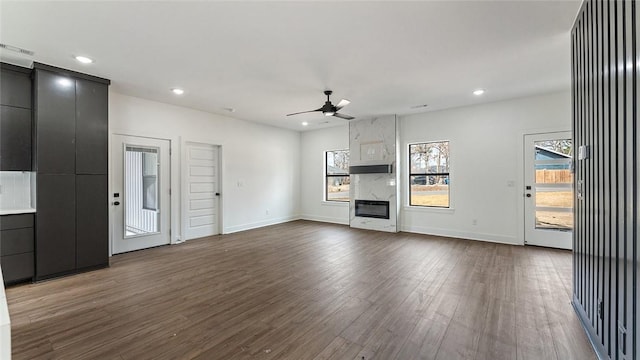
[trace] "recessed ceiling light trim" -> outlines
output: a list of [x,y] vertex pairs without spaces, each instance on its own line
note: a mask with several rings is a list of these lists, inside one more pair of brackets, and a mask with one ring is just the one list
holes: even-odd
[[309,124],[309,123],[305,121],[300,124],[303,126],[308,126]]
[[184,94],[184,90],[180,88],[171,88],[171,92],[172,92],[176,95],[182,95]]
[[473,91],[474,96],[475,95],[478,96],[482,95],[487,91],[484,89],[480,88]]

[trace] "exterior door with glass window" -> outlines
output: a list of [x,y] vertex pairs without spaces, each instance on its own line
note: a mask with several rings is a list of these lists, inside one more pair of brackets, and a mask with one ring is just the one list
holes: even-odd
[[169,156],[170,142],[166,140],[128,136],[114,135],[112,139],[112,189],[111,200],[114,224],[112,249],[114,254],[163,245],[170,243],[170,179]]
[[572,249],[573,211],[573,176],[572,165],[573,149],[570,131],[553,133],[525,135],[524,141],[525,191],[525,244],[566,249]]

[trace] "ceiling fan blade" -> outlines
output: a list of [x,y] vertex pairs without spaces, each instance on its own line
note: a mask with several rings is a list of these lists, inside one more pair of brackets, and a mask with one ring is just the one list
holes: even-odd
[[342,99],[336,106],[336,110],[337,108],[338,110],[350,104],[350,101],[346,99]]
[[333,116],[344,119],[349,120],[350,120],[354,119],[354,117],[347,115],[336,113],[334,113]]
[[322,108],[319,108],[319,109],[307,111],[298,112],[294,113],[287,114],[286,116],[296,115],[299,114],[315,112],[322,111]]

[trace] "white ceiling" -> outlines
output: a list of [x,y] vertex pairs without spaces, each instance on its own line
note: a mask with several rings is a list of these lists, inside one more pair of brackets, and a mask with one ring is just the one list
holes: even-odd
[[[23,58],[108,78],[116,92],[301,131],[344,124],[345,120],[316,113],[289,117],[284,114],[318,108],[324,103],[323,89],[332,89],[334,104],[344,97],[353,102],[340,112],[358,117],[387,114],[405,114],[453,107],[568,89],[570,84],[570,28],[581,1],[527,1],[325,2],[193,2],[183,1],[161,2],[67,2],[51,1],[35,2],[3,0],[0,4],[0,42],[34,51],[34,57]],[[84,66],[73,59],[73,55],[86,55],[96,61]],[[185,88],[185,94],[177,97],[168,90],[173,87]],[[485,88],[488,92],[480,98],[471,94],[475,88]],[[15,53],[3,51],[3,60],[16,61]],[[428,108],[411,109],[419,104],[429,104]],[[303,120],[311,124],[305,128],[300,125]],[[235,108],[232,115],[224,108]]]

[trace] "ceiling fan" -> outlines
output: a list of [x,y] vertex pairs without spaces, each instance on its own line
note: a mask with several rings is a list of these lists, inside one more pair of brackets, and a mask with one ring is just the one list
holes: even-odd
[[287,114],[286,116],[296,115],[298,114],[316,112],[322,112],[326,116],[333,116],[344,119],[349,120],[355,119],[354,117],[347,115],[336,113],[345,106],[351,102],[349,100],[343,99],[335,106],[331,103],[330,98],[331,93],[332,95],[332,90],[325,90],[324,93],[327,97],[327,100],[323,106],[315,110],[306,111]]

